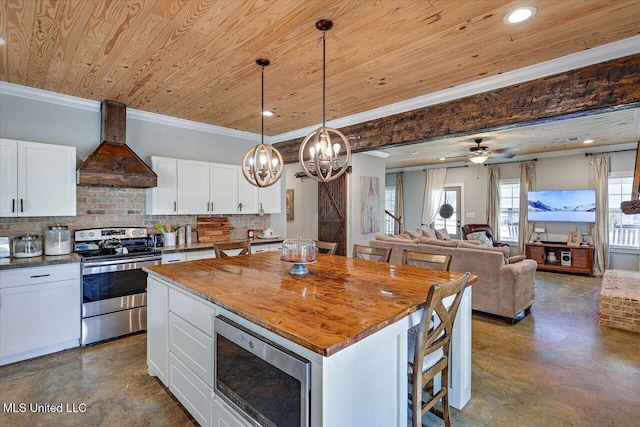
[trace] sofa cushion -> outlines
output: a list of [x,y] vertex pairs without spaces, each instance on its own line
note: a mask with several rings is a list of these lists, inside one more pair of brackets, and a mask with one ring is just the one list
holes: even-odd
[[440,240],[447,240],[445,241],[451,240],[447,230],[445,229],[438,229],[440,230],[435,230],[436,238]]
[[410,239],[408,235],[391,235],[387,236],[377,235],[375,237],[376,240],[387,241],[405,243],[410,243],[414,244],[418,243],[418,239]]
[[493,246],[491,242],[484,231],[480,231],[476,232],[470,233],[466,235],[466,240],[473,240],[478,241],[481,246],[491,247]]
[[422,237],[418,239],[418,243],[421,244],[427,244],[436,246],[453,247],[457,247],[458,244],[457,241],[453,241],[449,240],[448,241],[444,240],[433,239],[425,237]]
[[464,248],[468,248],[478,250],[497,252],[499,252],[503,254],[506,265],[509,259],[509,247],[505,246],[506,247],[492,247],[478,246],[478,245],[463,241],[458,242],[458,247]]

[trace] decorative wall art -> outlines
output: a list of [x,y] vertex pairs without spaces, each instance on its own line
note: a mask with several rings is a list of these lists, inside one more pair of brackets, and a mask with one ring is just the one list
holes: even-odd
[[289,221],[293,221],[294,219],[294,190],[292,189],[286,189],[285,202],[286,220]]
[[379,194],[378,177],[361,177],[361,231],[363,234],[372,233],[379,231]]

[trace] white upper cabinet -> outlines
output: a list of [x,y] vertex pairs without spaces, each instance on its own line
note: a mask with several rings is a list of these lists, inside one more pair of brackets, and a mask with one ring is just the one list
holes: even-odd
[[237,166],[224,164],[210,163],[210,211],[209,213],[216,214],[232,214],[237,212],[238,200],[238,181]]
[[258,192],[258,188],[249,183],[244,176],[241,165],[236,167],[238,179],[238,208],[235,213],[250,214],[257,214],[259,209]]
[[210,169],[210,164],[206,162],[178,159],[178,213],[183,214],[203,214],[210,213],[209,187],[210,179],[209,175]]
[[0,216],[6,217],[25,216],[76,216],[76,188],[75,175],[76,151],[74,147],[4,139],[0,139]]
[[222,214],[258,214],[261,202],[265,213],[281,213],[282,187],[280,181],[272,186],[259,189],[247,182],[243,175],[241,166],[152,156],[151,166],[158,177],[158,186],[147,190],[147,214],[156,215],[184,214],[191,215]]
[[260,206],[264,211],[264,213],[281,213],[282,189],[282,177],[280,180],[271,186],[259,189],[259,200]]
[[146,201],[147,214],[165,215],[178,214],[178,208],[177,204],[178,200],[177,159],[153,156],[151,159],[151,167],[157,175],[157,187],[147,189],[147,203]]

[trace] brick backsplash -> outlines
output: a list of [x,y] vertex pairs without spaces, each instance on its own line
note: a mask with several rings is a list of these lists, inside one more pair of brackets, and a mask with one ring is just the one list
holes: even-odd
[[[146,215],[146,189],[77,186],[77,217],[47,217],[0,218],[0,236],[15,237],[29,233],[43,235],[46,228],[51,225],[56,224],[66,225],[73,231],[78,229],[121,226],[125,227],[144,226],[151,230],[154,224],[158,223],[185,226],[190,224],[195,230],[197,215]],[[247,228],[261,230],[270,227],[270,215],[261,216],[257,215],[210,215],[214,216],[226,216],[229,220],[229,225],[235,228],[230,232],[231,239],[242,239],[247,237]]]

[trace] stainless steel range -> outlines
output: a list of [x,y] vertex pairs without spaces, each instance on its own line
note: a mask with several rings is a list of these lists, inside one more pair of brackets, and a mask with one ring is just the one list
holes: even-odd
[[104,228],[79,230],[75,231],[75,250],[81,258],[82,280],[82,325],[81,344],[85,345],[139,331],[146,330],[146,305],[147,301],[146,286],[147,274],[141,270],[143,266],[161,264],[161,253],[148,245],[147,231],[144,227],[122,228]]

